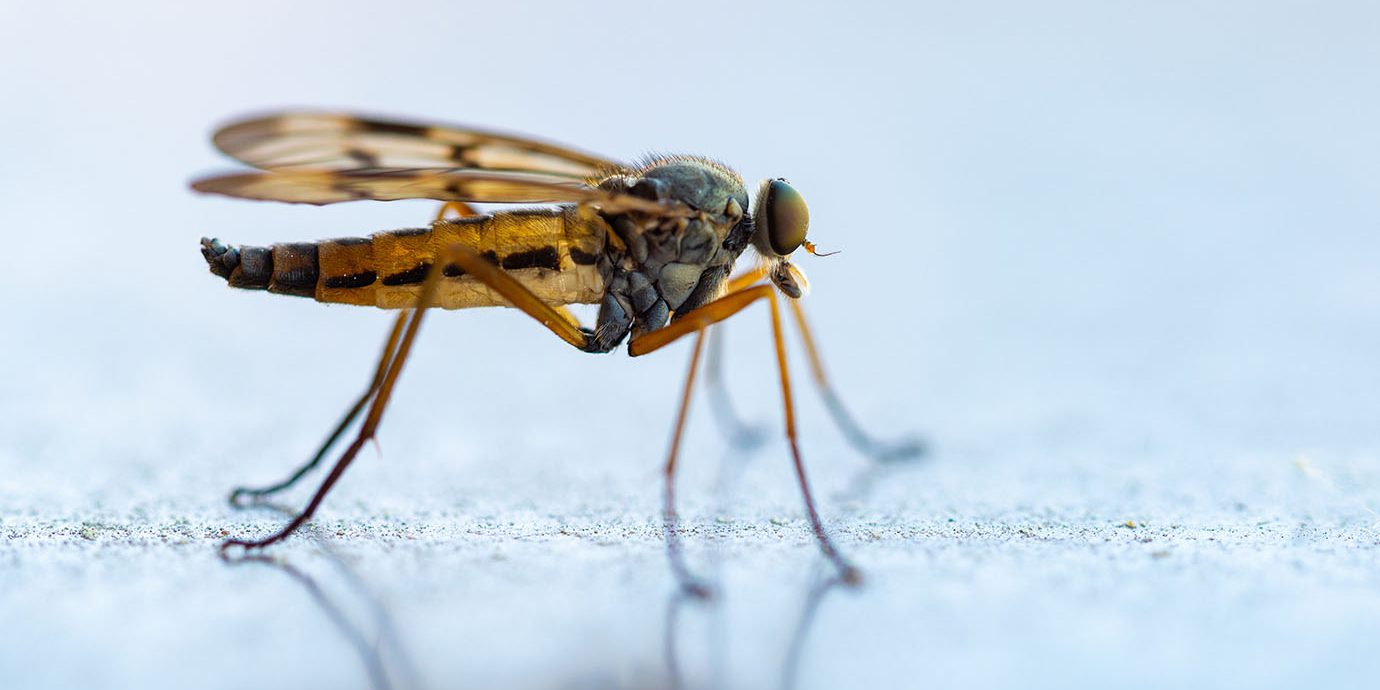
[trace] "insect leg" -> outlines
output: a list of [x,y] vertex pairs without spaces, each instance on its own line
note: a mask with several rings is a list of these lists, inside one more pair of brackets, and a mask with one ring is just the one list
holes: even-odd
[[861,578],[860,572],[842,557],[824,530],[811,494],[798,445],[789,371],[781,322],[779,301],[772,285],[757,285],[727,295],[687,313],[678,320],[662,328],[635,337],[629,346],[630,354],[637,356],[650,353],[692,332],[700,331],[735,314],[759,299],[766,299],[770,307],[775,353],[779,370],[785,420],[785,430],[795,469],[812,529],[823,553],[836,567],[844,581],[857,584]]
[[773,294],[773,285],[757,285],[746,289],[726,294],[685,314],[664,327],[637,335],[629,342],[629,354],[634,357],[649,354],[687,335],[708,327],[729,318],[759,299],[770,298]]
[[365,443],[373,438],[391,395],[392,390],[409,353],[421,323],[426,307],[431,301],[442,273],[442,263],[436,261],[423,284],[416,308],[400,313],[394,328],[403,334],[391,359],[386,351],[384,357],[389,359],[384,375],[373,398],[367,414],[355,439],[347,448],[317,489],[306,508],[276,533],[259,540],[228,539],[220,545],[223,554],[232,546],[240,546],[247,550],[265,547],[285,538],[310,519],[326,495],[353,461]]
[[[481,215],[478,211],[468,204],[461,201],[448,201],[443,204],[434,218],[435,223],[444,220],[448,212],[454,212],[457,218],[471,217]],[[567,308],[563,306],[552,306],[550,307],[574,327],[578,329],[580,325],[577,317]]]
[[473,277],[498,293],[512,305],[535,319],[563,340],[579,349],[586,350],[589,344],[589,331],[580,327],[570,311],[549,305],[514,278],[470,248],[457,245],[448,250],[449,260],[455,263],[465,274]]
[[373,379],[365,391],[356,401],[311,459],[296,470],[286,479],[272,485],[258,488],[238,487],[231,492],[229,499],[231,505],[237,507],[246,507],[245,497],[256,503],[262,498],[291,487],[309,472],[319,465],[327,453],[364,409],[381,385],[395,354],[405,321],[399,317],[391,329]]
[[905,460],[921,455],[925,449],[924,444],[918,439],[905,439],[898,442],[885,442],[876,440],[863,431],[843,404],[828,381],[819,352],[799,300],[787,300],[802,337],[811,367],[812,375],[817,388],[836,424],[850,444],[857,450],[877,462],[893,462]]
[[842,579],[849,584],[861,583],[861,573],[842,557],[824,530],[812,497],[797,440],[790,377],[780,315],[779,301],[774,291],[769,293],[772,327],[783,401],[786,433],[792,456],[794,466],[811,525],[821,549],[826,557],[834,563]]

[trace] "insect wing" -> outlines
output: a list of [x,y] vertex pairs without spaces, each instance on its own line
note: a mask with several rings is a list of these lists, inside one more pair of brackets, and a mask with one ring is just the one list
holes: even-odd
[[622,193],[606,191],[572,179],[531,174],[463,169],[389,169],[349,171],[278,171],[232,174],[201,179],[191,185],[198,191],[241,198],[321,205],[360,200],[382,200],[423,199],[488,203],[590,203],[608,212],[639,211],[664,216],[690,215],[687,208],[676,203],[655,201]]
[[337,170],[434,168],[529,172],[579,179],[597,177],[626,169],[615,161],[538,140],[468,128],[362,117],[345,114],[288,112],[240,121],[222,128],[214,136],[214,144],[226,154],[255,167],[268,170]]

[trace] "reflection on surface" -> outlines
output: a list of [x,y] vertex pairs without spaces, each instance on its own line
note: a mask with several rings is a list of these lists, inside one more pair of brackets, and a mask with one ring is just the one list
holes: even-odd
[[797,686],[802,659],[808,636],[816,618],[816,614],[826,596],[844,584],[846,580],[834,573],[810,587],[804,600],[799,618],[793,630],[783,664],[780,687],[784,690],[794,690]]
[[[721,642],[724,638],[722,624],[724,610],[720,602],[704,600],[677,588],[669,598],[666,614],[664,653],[666,667],[667,687],[677,690],[694,687],[688,683],[682,658],[681,620],[684,612],[695,607],[701,607],[710,618],[709,653],[703,688],[725,688],[723,680],[726,663]],[[810,632],[816,621],[819,608],[827,595],[843,586],[846,582],[836,574],[831,574],[808,587],[787,645],[781,670],[779,687],[783,690],[793,690],[798,687],[799,674]]]
[[[630,659],[617,653],[564,658],[561,649],[588,643],[587,636],[543,638],[546,630],[560,628],[560,616],[548,616],[549,608],[522,608],[541,597],[524,586],[520,567],[490,580],[480,596],[456,585],[439,600],[420,607],[401,600],[396,611],[413,637],[427,652],[419,658],[428,677],[452,680],[461,677],[518,679],[533,686],[717,688],[746,686],[741,674],[763,674],[748,685],[793,689],[818,683],[818,669],[804,664],[821,656],[809,653],[811,640],[836,631],[819,629],[823,602],[844,583],[836,576],[826,575],[822,559],[818,576],[764,583],[774,604],[764,604],[763,598],[732,591],[705,602],[676,587],[665,602],[658,646],[656,609],[642,619],[652,625],[651,643]],[[392,614],[349,561],[333,551],[327,528],[309,525],[292,548],[245,556],[230,564],[256,563],[285,573],[327,618],[337,634],[321,636],[328,649],[358,657],[364,681],[374,688],[420,688],[419,674],[402,645]],[[741,480],[751,464],[773,447],[769,444],[731,443],[720,459],[711,493],[715,513],[727,515],[746,499]],[[485,638],[508,641],[483,653],[438,651],[455,644],[456,627],[429,614],[449,601],[461,601],[471,605],[447,610],[477,613],[489,619],[475,628]],[[860,501],[915,464],[865,463],[849,479],[837,500]],[[726,551],[710,539],[695,565],[716,585],[723,583]],[[743,636],[745,612],[772,630],[743,647],[731,633]],[[493,573],[496,561],[475,562],[468,553],[449,566]],[[664,571],[642,573],[651,585],[644,601],[661,601],[658,582]],[[627,682],[629,667],[638,667],[633,676],[652,683]],[[574,589],[568,595],[578,609],[580,596]],[[471,606],[477,602],[495,604],[487,610]],[[381,543],[385,553],[394,546],[386,537]],[[474,551],[482,558],[492,558],[490,551]],[[581,616],[599,618],[596,612],[584,611]],[[354,673],[349,661],[342,670]]]
[[[728,665],[723,642],[727,638],[724,621],[726,610],[721,598],[706,599],[676,586],[669,596],[665,614],[664,647],[667,687],[677,690],[700,687],[711,688],[727,687],[725,672]],[[805,590],[785,651],[779,677],[779,687],[783,690],[799,688],[800,673],[808,641],[822,603],[833,592],[845,587],[847,581],[831,568],[825,568]],[[720,463],[715,488],[717,511],[724,515],[732,504],[740,476],[764,445],[758,442],[735,443],[731,434],[730,445]],[[689,683],[684,660],[682,621],[686,611],[702,610],[708,618],[708,651],[702,685]],[[848,501],[862,501],[887,479],[915,465],[890,462],[868,462],[852,476],[841,496]],[[721,553],[710,549],[709,570],[717,577],[722,565]],[[738,429],[752,429],[738,422]],[[735,420],[731,412],[725,418]]]
[[[679,623],[682,611],[691,603],[705,603],[702,599],[688,592],[683,588],[677,586],[670,596],[665,616],[664,637],[664,651],[667,681],[667,687],[673,690],[681,690],[687,687],[679,653]],[[711,670],[722,665],[711,663]],[[710,686],[717,687],[717,683]]]
[[339,600],[340,596],[332,597],[322,588],[316,578],[281,555],[266,555],[257,552],[242,556],[224,558],[229,565],[260,564],[281,571],[303,587],[310,598],[323,612],[360,659],[371,687],[380,690],[422,687],[415,667],[401,644],[393,619],[383,602],[344,559],[333,551],[325,540],[318,535],[315,528],[309,525],[299,536],[310,537],[319,548],[319,553],[325,556],[348,589],[356,604],[364,608],[372,620],[373,636],[366,633],[366,626],[352,621]]

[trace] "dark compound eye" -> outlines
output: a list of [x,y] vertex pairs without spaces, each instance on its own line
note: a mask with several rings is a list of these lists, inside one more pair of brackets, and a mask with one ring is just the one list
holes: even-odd
[[805,240],[809,221],[808,209],[800,193],[782,179],[769,182],[765,203],[765,214],[768,224],[768,239],[772,248],[779,256],[791,255]]

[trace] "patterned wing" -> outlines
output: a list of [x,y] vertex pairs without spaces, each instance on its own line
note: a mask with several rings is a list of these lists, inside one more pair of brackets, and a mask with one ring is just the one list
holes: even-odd
[[585,180],[627,170],[625,166],[615,161],[534,139],[474,129],[415,122],[387,120],[336,113],[286,112],[235,122],[216,132],[213,143],[224,153],[257,168],[268,170],[349,170],[433,168],[528,172]]
[[624,193],[602,190],[581,181],[558,176],[468,169],[367,169],[363,170],[280,170],[222,175],[195,181],[191,186],[198,191],[242,198],[322,205],[357,200],[380,200],[423,199],[488,203],[589,203],[607,212],[639,211],[664,216],[690,216],[690,208],[674,202],[656,201]]

